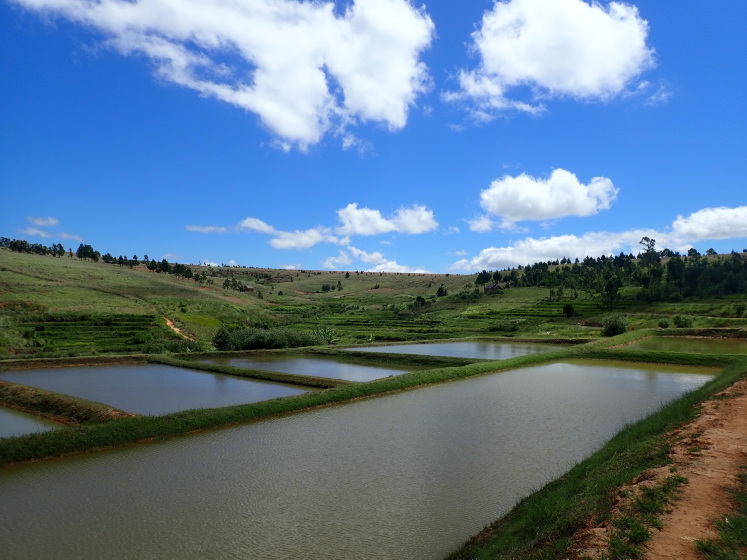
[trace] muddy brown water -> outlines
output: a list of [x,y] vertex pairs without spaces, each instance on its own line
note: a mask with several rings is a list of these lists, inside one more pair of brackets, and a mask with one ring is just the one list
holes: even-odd
[[134,447],[6,469],[0,473],[0,535],[4,559],[89,558],[297,558],[320,559],[379,558],[440,559],[492,521],[506,513],[519,499],[554,479],[604,444],[626,424],[650,414],[663,404],[707,382],[713,370],[591,362],[565,362],[520,369],[431,386],[392,395]]
[[239,404],[246,404],[274,398],[300,394],[309,390],[295,386],[257,381],[234,376],[197,371],[156,364],[142,365],[104,366],[59,368],[3,372],[0,376],[3,380],[104,403],[128,412],[147,415],[159,415],[190,409],[220,407]]
[[347,349],[368,352],[413,354],[433,356],[458,357],[495,360],[503,360],[530,354],[568,349],[568,345],[561,345],[546,343],[515,343],[471,342],[449,342],[445,343],[403,344],[384,346],[376,346],[359,348],[353,347]]

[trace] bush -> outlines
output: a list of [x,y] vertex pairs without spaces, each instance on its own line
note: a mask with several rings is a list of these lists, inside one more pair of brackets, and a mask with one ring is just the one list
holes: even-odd
[[625,317],[619,314],[610,314],[603,317],[602,326],[603,326],[602,335],[608,337],[618,335],[627,332],[628,328],[628,322]]
[[658,326],[663,329],[665,329],[669,328],[669,321],[665,319],[661,319],[658,323]]
[[566,303],[563,307],[563,313],[565,316],[569,318],[574,316],[575,314],[575,309],[573,305],[569,303]]
[[747,307],[745,304],[736,304],[734,307],[734,313],[736,318],[742,317],[742,316],[744,312]]
[[691,317],[680,315],[675,315],[672,319],[673,323],[676,328],[691,328],[693,325],[693,320]]
[[222,327],[214,337],[212,342],[216,349],[231,351],[263,349],[291,348],[316,345],[327,343],[318,334],[298,331],[288,328],[263,329],[259,328],[243,328],[230,331]]

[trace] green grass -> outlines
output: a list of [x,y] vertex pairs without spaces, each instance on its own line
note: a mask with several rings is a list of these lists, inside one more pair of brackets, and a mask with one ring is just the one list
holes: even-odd
[[720,535],[716,538],[696,541],[697,547],[702,556],[707,560],[742,560],[747,557],[747,473],[743,472],[739,474],[736,486],[730,490],[731,497],[735,505],[734,511],[716,522]]

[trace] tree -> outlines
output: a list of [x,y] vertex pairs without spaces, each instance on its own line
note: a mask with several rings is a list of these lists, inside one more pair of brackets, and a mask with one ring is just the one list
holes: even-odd
[[682,295],[682,283],[685,278],[685,262],[681,259],[679,255],[676,255],[667,261],[667,284],[674,284],[681,295]]
[[613,275],[605,282],[601,292],[602,301],[608,306],[609,311],[612,311],[615,303],[620,298],[620,290],[622,286],[622,282],[618,276]]
[[443,297],[447,295],[448,293],[446,289],[444,287],[442,283],[437,290],[436,295],[438,297]]
[[348,279],[349,279],[350,275],[349,270],[347,273],[346,271],[345,278]]
[[712,248],[710,248],[706,251],[706,255],[717,255],[717,252]]

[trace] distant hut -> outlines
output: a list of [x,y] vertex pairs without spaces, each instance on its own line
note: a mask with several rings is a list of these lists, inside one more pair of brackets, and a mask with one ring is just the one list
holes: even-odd
[[243,291],[246,292],[252,292],[255,290],[254,286],[250,285],[245,285]]
[[484,286],[484,293],[487,294],[493,293],[494,294],[498,294],[503,293],[503,287],[499,283],[495,282],[493,283],[486,283]]

